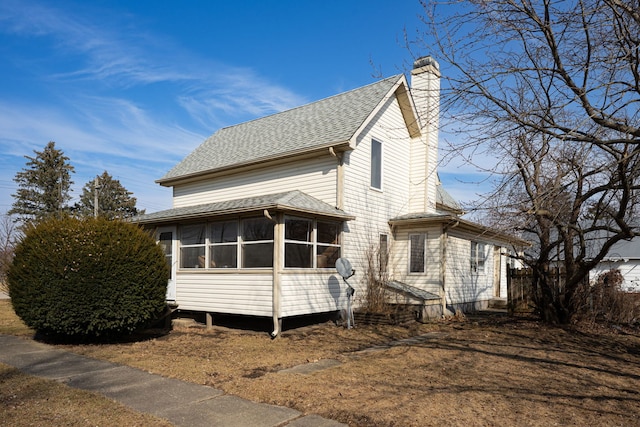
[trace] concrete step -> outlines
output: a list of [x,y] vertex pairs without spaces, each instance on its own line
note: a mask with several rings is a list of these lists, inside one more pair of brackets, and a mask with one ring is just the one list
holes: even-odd
[[505,298],[493,298],[489,301],[488,308],[493,309],[507,309],[508,305],[508,300]]

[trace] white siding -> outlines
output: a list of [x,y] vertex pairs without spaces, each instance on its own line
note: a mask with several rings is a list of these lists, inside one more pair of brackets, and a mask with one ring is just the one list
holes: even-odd
[[[345,204],[345,211],[356,216],[356,220],[347,223],[344,241],[344,256],[350,260],[356,271],[352,286],[363,289],[365,285],[364,279],[366,268],[366,254],[370,247],[377,245],[380,233],[391,233],[388,223],[389,219],[408,212],[409,192],[409,164],[410,153],[409,136],[396,99],[392,96],[358,137],[355,150],[345,154]],[[370,152],[372,138],[382,143],[383,157],[382,191],[370,188]]]
[[222,176],[218,178],[178,185],[174,187],[173,207],[182,207],[278,193],[295,190],[299,190],[335,207],[336,203],[337,159],[332,157],[327,150],[326,154],[318,158],[308,159],[274,166],[264,169],[258,169],[242,173]]
[[471,241],[467,236],[456,236],[450,234],[447,240],[447,254],[445,278],[445,291],[447,299],[447,304],[459,304],[490,300],[493,296],[493,284],[494,277],[493,270],[494,266],[493,257],[493,246],[485,241],[485,258],[484,271],[480,272],[472,272],[470,263]]
[[623,260],[617,261],[603,261],[595,268],[590,273],[590,280],[596,280],[598,275],[612,269],[618,269],[623,276],[624,280],[620,288],[625,291],[636,292],[640,292],[640,259],[631,259],[624,261]]
[[346,308],[346,286],[339,275],[325,272],[317,272],[303,271],[287,272],[281,274],[281,316],[283,317],[334,311]]
[[[439,119],[440,81],[440,74],[437,68],[429,65],[421,68],[412,70],[411,75],[411,92],[420,118],[422,135],[419,145],[416,145],[414,151],[423,150],[421,157],[423,164],[415,163],[416,169],[414,173],[422,173],[422,178],[426,180],[424,187],[426,198],[420,199],[412,198],[412,209],[419,209],[413,211],[435,211],[437,174]],[[421,176],[411,176],[415,183]],[[424,207],[420,208],[419,201],[424,202]]]
[[[420,289],[439,295],[441,294],[441,264],[440,231],[439,227],[428,227],[430,228],[412,229],[404,229],[396,231],[392,246],[389,263],[390,267],[389,271],[392,278]],[[426,242],[426,271],[423,273],[409,273],[409,234],[426,233],[427,237]]]
[[239,273],[204,273],[178,272],[177,276],[176,297],[176,302],[181,310],[188,310],[261,316],[272,316],[272,273]]

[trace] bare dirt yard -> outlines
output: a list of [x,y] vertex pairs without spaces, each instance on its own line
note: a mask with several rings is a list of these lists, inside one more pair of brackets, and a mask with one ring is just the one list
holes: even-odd
[[[640,330],[626,328],[573,326],[562,328],[548,326],[526,317],[511,318],[501,315],[483,315],[424,324],[414,323],[402,326],[363,326],[347,329],[328,323],[285,330],[279,338],[270,341],[268,333],[218,326],[208,330],[196,323],[175,327],[170,333],[133,342],[93,345],[67,345],[59,347],[82,354],[136,367],[170,377],[212,386],[251,400],[290,407],[306,413],[314,413],[355,426],[640,426]],[[0,302],[0,333],[30,335],[29,331],[9,320],[12,312],[8,303]],[[326,363],[330,366],[314,372],[301,373],[290,369],[301,365],[313,367]]]

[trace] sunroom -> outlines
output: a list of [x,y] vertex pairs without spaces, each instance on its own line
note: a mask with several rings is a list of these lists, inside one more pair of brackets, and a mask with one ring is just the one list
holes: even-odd
[[137,217],[135,222],[154,230],[171,268],[171,278],[168,285],[167,300],[174,302],[180,310],[273,317],[276,330],[283,317],[339,311],[343,304],[344,290],[335,270],[335,261],[342,256],[343,232],[346,222],[355,218],[345,212],[300,191],[282,193],[171,209]]

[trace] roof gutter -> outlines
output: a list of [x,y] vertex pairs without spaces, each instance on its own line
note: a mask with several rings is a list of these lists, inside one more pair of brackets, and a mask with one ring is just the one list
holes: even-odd
[[317,154],[325,152],[329,149],[340,151],[344,151],[352,149],[349,144],[349,140],[328,143],[313,147],[312,149],[305,149],[295,150],[271,156],[268,156],[241,163],[232,164],[217,168],[204,170],[182,175],[155,180],[156,183],[162,186],[169,187],[179,184],[186,183],[215,176],[240,172],[243,169],[249,169],[257,166],[262,167],[266,166],[265,163],[284,163],[292,160],[292,158],[300,158],[311,157]]

